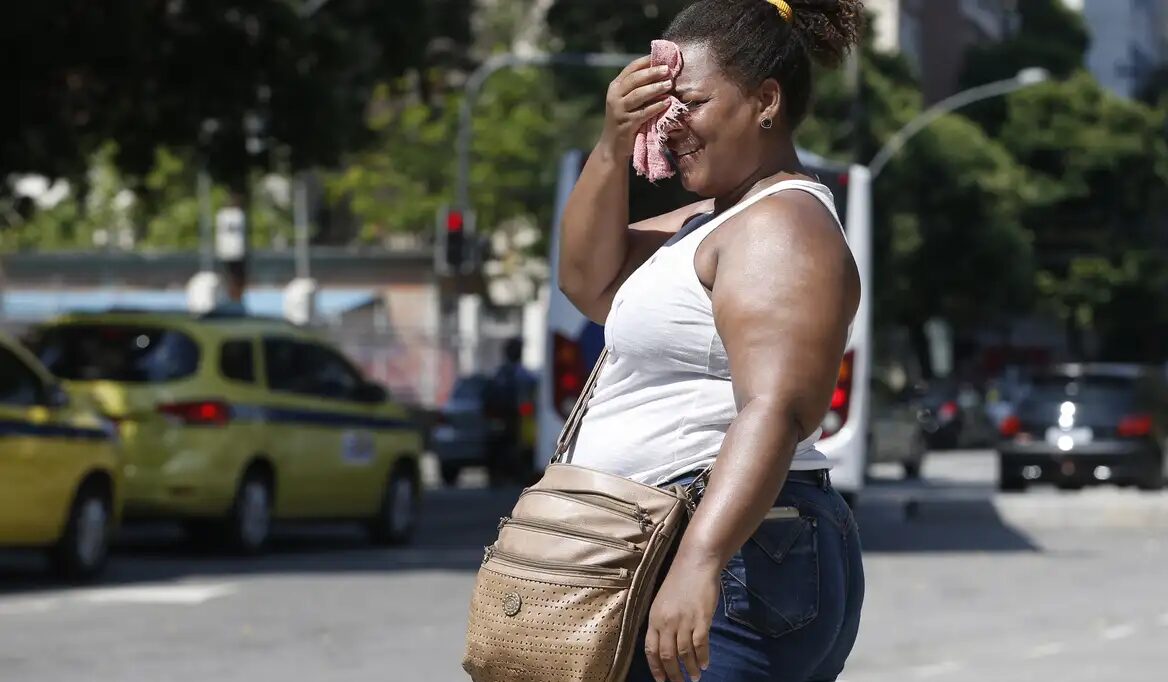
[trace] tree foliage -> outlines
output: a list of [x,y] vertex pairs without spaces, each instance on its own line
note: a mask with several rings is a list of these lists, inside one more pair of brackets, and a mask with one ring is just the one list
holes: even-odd
[[6,173],[35,172],[55,177],[84,175],[89,156],[111,139],[118,141],[116,163],[125,173],[140,177],[152,167],[157,147],[202,151],[217,176],[232,183],[246,176],[251,168],[270,168],[273,152],[285,153],[294,168],[331,163],[364,140],[363,116],[370,92],[378,80],[425,64],[428,46],[440,32],[465,43],[469,32],[468,0],[348,0],[331,2],[310,18],[301,15],[301,0],[232,0],[223,3],[188,0],[119,0],[99,3],[46,0],[32,3],[5,3],[0,12],[0,40],[9,55],[9,99],[21,105],[0,110],[0,166]]

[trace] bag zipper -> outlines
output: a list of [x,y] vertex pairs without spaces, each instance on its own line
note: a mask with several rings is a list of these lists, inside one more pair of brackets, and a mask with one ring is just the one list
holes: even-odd
[[558,534],[631,552],[639,551],[639,547],[633,543],[603,535],[578,526],[558,523],[523,519],[514,519],[510,517],[501,517],[499,526],[500,530],[507,525],[539,531]]
[[500,550],[493,545],[484,548],[483,566],[492,560],[508,564],[517,568],[541,570],[566,575],[573,575],[581,577],[596,578],[627,579],[631,574],[628,568],[615,568],[584,566],[573,564],[539,560]]
[[647,532],[653,527],[648,511],[638,504],[619,501],[597,493],[579,493],[575,495],[555,490],[529,489],[526,494],[540,494],[579,503],[612,512],[630,519],[638,523],[642,532]]

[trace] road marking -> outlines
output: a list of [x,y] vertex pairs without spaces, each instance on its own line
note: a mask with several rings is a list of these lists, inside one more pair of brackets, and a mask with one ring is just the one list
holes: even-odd
[[194,606],[235,593],[239,589],[235,584],[142,586],[103,588],[90,590],[77,594],[74,598],[80,601],[97,604],[157,604]]
[[914,667],[912,671],[917,678],[929,678],[943,676],[958,671],[963,667],[959,662],[953,661],[944,661],[934,664]]
[[1033,648],[1024,656],[1028,659],[1035,659],[1058,655],[1067,650],[1067,645],[1061,642],[1052,642],[1040,645]]
[[1100,635],[1104,640],[1115,641],[1129,637],[1136,632],[1136,628],[1131,625],[1124,624],[1111,627],[1102,631]]

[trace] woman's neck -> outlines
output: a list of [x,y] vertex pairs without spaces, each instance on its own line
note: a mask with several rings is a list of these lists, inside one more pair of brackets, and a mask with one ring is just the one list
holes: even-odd
[[773,154],[768,154],[766,159],[731,192],[715,198],[715,215],[727,210],[741,201],[778,181],[777,175],[786,175],[805,174],[793,142],[789,138],[784,145]]

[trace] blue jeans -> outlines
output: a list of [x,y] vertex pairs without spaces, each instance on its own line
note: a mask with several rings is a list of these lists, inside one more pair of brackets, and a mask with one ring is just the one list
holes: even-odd
[[[710,632],[710,668],[701,674],[702,682],[830,682],[839,676],[856,640],[865,587],[858,528],[848,505],[828,481],[821,484],[789,479],[774,506],[797,508],[798,516],[765,520],[749,541],[731,558],[721,576],[722,589]],[[644,657],[643,634],[627,682],[650,682],[654,681]]]

